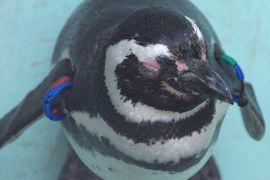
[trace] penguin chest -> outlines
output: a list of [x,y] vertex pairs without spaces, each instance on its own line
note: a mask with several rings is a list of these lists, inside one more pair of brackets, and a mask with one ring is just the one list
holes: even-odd
[[73,112],[68,120],[64,122],[65,132],[72,146],[82,161],[95,173],[104,179],[112,180],[127,179],[133,180],[142,179],[148,180],[155,179],[159,180],[170,179],[187,179],[197,172],[209,158],[219,130],[219,127],[227,109],[225,103],[216,103],[216,110],[213,116],[213,120],[199,131],[192,132],[188,135],[179,138],[175,137],[169,138],[158,139],[153,139],[149,142],[138,142],[116,131],[99,115],[91,118],[87,112]]

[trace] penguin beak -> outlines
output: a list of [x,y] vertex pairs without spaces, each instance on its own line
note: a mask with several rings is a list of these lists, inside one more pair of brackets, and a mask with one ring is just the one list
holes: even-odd
[[182,92],[190,93],[196,95],[204,95],[211,98],[216,98],[218,99],[226,102],[232,104],[234,103],[233,97],[230,89],[227,83],[216,73],[211,71],[209,64],[210,63],[200,60],[196,60],[195,62],[191,62],[188,70],[180,72],[178,76],[178,88],[176,89],[180,88]]
[[206,75],[203,80],[205,80],[206,83],[204,88],[206,91],[206,93],[205,94],[209,96],[213,96],[212,95],[218,99],[226,102],[233,105],[234,103],[234,101],[232,93],[228,85],[217,73],[211,72],[210,71],[209,75]]

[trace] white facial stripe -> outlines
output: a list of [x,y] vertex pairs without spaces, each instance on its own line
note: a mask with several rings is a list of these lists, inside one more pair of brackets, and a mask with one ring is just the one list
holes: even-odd
[[167,46],[162,44],[150,44],[146,46],[142,46],[138,44],[137,44],[135,40],[121,40],[120,42],[114,45],[109,46],[106,53],[106,61],[110,61],[111,65],[114,65],[115,67],[123,61],[126,57],[127,56],[131,54],[134,53],[140,62],[145,62],[150,59],[156,58],[158,56],[165,56],[170,57],[171,55]]
[[145,47],[139,45],[133,40],[123,40],[118,43],[109,47],[106,52],[105,73],[105,84],[107,88],[110,99],[114,107],[118,113],[126,117],[126,120],[136,122],[148,121],[148,120],[152,122],[157,121],[161,121],[168,122],[168,121],[184,119],[192,115],[197,112],[205,106],[209,102],[206,101],[189,111],[182,113],[167,111],[163,110],[159,110],[147,105],[143,104],[140,102],[136,103],[135,106],[132,104],[131,100],[125,101],[125,97],[120,94],[120,89],[117,88],[117,79],[115,74],[115,70],[116,66],[122,62],[126,57],[132,53],[136,55],[140,61],[142,61],[160,56],[171,56],[168,49],[165,45],[160,44],[152,45],[151,44]]
[[186,16],[185,17],[191,24],[195,32],[200,40],[204,40],[203,37],[203,36],[198,26],[196,25],[195,20],[192,19]]
[[160,142],[156,142],[155,144],[148,145],[144,143],[134,143],[134,141],[116,133],[99,115],[95,117],[90,119],[89,114],[85,112],[72,112],[71,114],[74,119],[78,125],[82,125],[84,127],[90,132],[97,135],[99,137],[106,137],[118,150],[131,157],[137,160],[148,162],[150,163],[156,160],[161,163],[171,162],[178,162],[178,160],[182,158],[187,158],[199,154],[203,150],[208,147],[210,143],[216,129],[217,122],[221,120],[227,110],[228,105],[225,103],[217,103],[216,106],[217,111],[215,113],[213,121],[208,125],[202,128],[201,132],[193,132],[190,136],[186,136],[179,139],[176,138],[174,139],[165,140],[164,143]]

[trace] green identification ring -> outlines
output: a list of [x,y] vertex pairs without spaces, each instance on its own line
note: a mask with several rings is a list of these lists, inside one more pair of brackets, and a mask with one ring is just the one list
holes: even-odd
[[235,59],[230,56],[229,56],[225,54],[221,56],[221,59],[225,61],[230,64],[230,65],[234,67],[235,71],[239,81],[241,82],[241,86],[240,95],[236,95],[232,96],[234,97],[234,102],[236,102],[239,106],[243,107],[243,106],[247,105],[247,100],[242,96],[244,87],[244,74],[241,68],[238,64]]

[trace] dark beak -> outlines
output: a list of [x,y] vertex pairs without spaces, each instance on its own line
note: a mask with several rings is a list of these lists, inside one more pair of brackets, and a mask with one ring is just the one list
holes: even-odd
[[227,83],[216,73],[211,71],[209,64],[209,63],[201,60],[193,59],[190,64],[189,69],[190,70],[180,72],[177,85],[181,90],[183,92],[189,93],[197,95],[199,94],[218,99],[226,102],[232,104],[234,103],[233,97],[230,89]]

